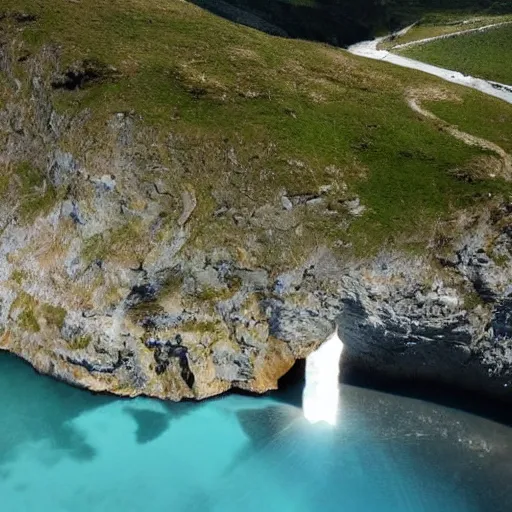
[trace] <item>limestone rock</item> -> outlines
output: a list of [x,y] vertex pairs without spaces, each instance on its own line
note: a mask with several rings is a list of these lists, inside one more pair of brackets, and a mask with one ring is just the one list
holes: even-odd
[[[167,399],[204,398],[234,389],[262,392],[272,389],[298,358],[305,358],[338,328],[351,361],[390,375],[446,381],[507,397],[512,381],[512,242],[511,205],[501,204],[462,225],[441,255],[433,248],[420,257],[390,252],[364,258],[340,256],[337,231],[331,246],[305,250],[304,239],[326,220],[325,208],[331,199],[344,206],[345,213],[333,209],[332,226],[347,225],[365,212],[358,198],[344,203],[337,194],[345,188],[322,182],[319,194],[300,189],[295,195],[265,190],[256,197],[246,186],[242,158],[230,145],[186,148],[180,135],[173,133],[155,150],[153,131],[133,113],[115,113],[104,123],[102,132],[92,136],[88,129],[89,111],[57,116],[50,98],[51,80],[41,70],[56,68],[56,53],[49,48],[29,62],[26,84],[30,101],[21,100],[15,72],[5,48],[0,46],[0,63],[6,78],[6,99],[0,107],[0,131],[6,139],[0,161],[6,172],[6,189],[0,191],[0,347],[27,359],[37,370],[86,388],[129,396],[146,395]],[[290,159],[289,165],[304,170],[305,163]],[[263,163],[254,173],[264,177],[268,171]],[[215,163],[217,175],[208,179],[208,171]],[[87,85],[79,75],[77,87]]]

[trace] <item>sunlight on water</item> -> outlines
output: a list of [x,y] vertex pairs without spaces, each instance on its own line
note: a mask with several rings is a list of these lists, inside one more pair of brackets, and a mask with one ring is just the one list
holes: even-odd
[[323,421],[333,426],[337,423],[339,403],[339,374],[340,360],[344,345],[335,331],[321,346],[306,359],[306,381],[303,396],[303,415],[310,423],[317,423]]
[[[301,406],[303,387],[301,382],[275,393],[260,397],[230,395],[200,403],[174,403],[145,399],[126,400],[85,392],[36,374],[25,364],[0,352],[0,512],[338,512],[509,512],[512,501],[512,429],[489,420],[423,401],[343,384],[340,389],[343,423],[333,427],[323,423],[313,425],[304,418]],[[340,352],[340,342],[332,342],[334,356]]]

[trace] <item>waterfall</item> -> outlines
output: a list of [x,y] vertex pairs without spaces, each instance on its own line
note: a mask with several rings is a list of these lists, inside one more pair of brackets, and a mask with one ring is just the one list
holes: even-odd
[[306,380],[303,395],[303,412],[304,416],[309,422],[314,423],[324,421],[331,425],[335,425],[337,420],[339,401],[339,370],[340,360],[343,349],[343,344],[335,331],[316,351],[309,355],[306,361]]

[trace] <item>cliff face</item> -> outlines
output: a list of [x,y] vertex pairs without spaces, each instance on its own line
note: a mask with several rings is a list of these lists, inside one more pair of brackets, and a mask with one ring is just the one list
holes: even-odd
[[[75,118],[58,114],[50,102],[51,84],[60,83],[69,75],[56,73],[55,52],[48,50],[35,57],[29,68],[28,90],[24,97],[21,82],[14,76],[12,59],[4,47],[0,64],[10,82],[8,99],[0,113],[0,130],[4,135],[2,190],[0,255],[1,347],[22,356],[40,371],[91,389],[129,395],[143,394],[172,399],[209,397],[234,387],[259,392],[277,387],[277,380],[290,369],[297,358],[304,357],[333,330],[333,319],[322,307],[321,285],[302,292],[299,279],[292,302],[282,299],[278,289],[287,286],[288,276],[272,279],[268,270],[251,262],[241,247],[237,260],[227,249],[202,250],[190,241],[194,234],[189,224],[200,208],[195,187],[186,181],[190,156],[181,150],[179,138],[167,140],[171,168],[164,166],[146,142],[152,137],[130,113],[116,113],[92,135],[86,129],[90,112],[84,109]],[[212,226],[228,218],[252,237],[263,228],[292,229],[305,205],[286,210],[280,197],[252,212],[223,206],[223,190],[217,189],[219,203],[211,218]],[[44,66],[50,66],[52,79],[43,80]],[[232,151],[226,149],[227,158],[236,159]]]
[[512,383],[511,300],[511,251],[510,208],[502,205],[495,210],[484,214],[480,217],[461,220],[458,228],[462,234],[428,263],[424,259],[408,260],[396,256],[379,258],[368,268],[345,280],[343,306],[339,321],[340,336],[348,346],[349,356],[353,363],[395,377],[422,379],[453,384],[509,398]]
[[[347,182],[364,180],[369,170],[353,157],[341,168],[333,164],[315,169],[301,160],[276,156],[276,145],[257,137],[250,147],[221,136],[204,139],[189,131],[155,129],[133,110],[102,113],[77,99],[74,108],[58,108],[59,96],[104,83],[115,86],[120,70],[91,59],[63,65],[59,49],[48,45],[29,55],[15,36],[1,45],[0,166],[0,348],[20,355],[40,371],[89,389],[133,396],[141,394],[176,400],[209,397],[233,388],[262,392],[275,387],[279,378],[326,339],[337,326],[353,362],[393,375],[432,378],[504,395],[511,383],[512,344],[510,340],[511,214],[508,203],[498,196],[451,214],[445,236],[438,231],[420,237],[427,246],[418,257],[396,247],[364,256],[354,254],[345,235],[366,212],[365,199],[350,192]],[[185,88],[194,99],[214,97],[214,111],[255,101],[254,94],[227,91],[203,77]],[[360,90],[349,73],[363,73],[347,56],[344,91]],[[279,105],[279,128],[306,114]],[[400,156],[405,161],[432,162],[427,153],[416,150]],[[352,141],[357,151],[371,151],[374,139]],[[425,130],[426,149],[441,136]],[[406,115],[406,121],[423,128],[424,123]],[[374,134],[380,125],[367,123],[368,134]],[[308,138],[293,124],[293,133]],[[375,73],[370,80],[386,81]],[[205,107],[196,102],[194,113]],[[462,160],[467,154],[457,146]]]

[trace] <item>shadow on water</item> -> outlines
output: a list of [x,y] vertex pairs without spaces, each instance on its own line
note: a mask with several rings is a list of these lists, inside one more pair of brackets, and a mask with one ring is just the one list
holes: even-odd
[[[257,474],[262,481],[267,477],[287,485],[300,475],[313,511],[315,499],[328,499],[330,507],[355,485],[365,491],[357,491],[359,496],[374,489],[393,500],[399,498],[394,494],[388,495],[384,486],[397,484],[400,492],[413,496],[416,488],[407,483],[409,474],[421,484],[422,500],[430,491],[442,500],[454,492],[477,508],[461,509],[482,512],[509,512],[508,504],[512,502],[512,433],[509,427],[453,407],[456,394],[443,392],[443,405],[424,389],[422,395],[407,386],[407,397],[403,385],[394,391],[387,386],[386,392],[376,386],[374,380],[344,368],[339,421],[335,429],[322,425],[311,425],[303,418],[301,405],[304,382],[304,362],[300,362],[280,381],[280,390],[259,400],[220,398],[216,401],[172,403],[143,399],[130,401],[86,392],[37,374],[26,364],[10,355],[0,353],[0,375],[3,379],[0,394],[2,413],[0,424],[0,479],[14,480],[10,473],[23,453],[36,453],[48,467],[65,458],[87,462],[94,459],[96,452],[90,441],[95,436],[76,428],[79,416],[100,407],[106,407],[102,413],[106,419],[120,410],[134,428],[135,438],[130,436],[121,442],[145,445],[162,438],[176,419],[191,415],[186,427],[203,431],[208,443],[220,442],[203,420],[224,410],[236,425],[234,431],[243,430],[245,440],[234,452],[228,467],[224,467],[220,476],[228,488],[261,468],[269,471],[268,476]],[[216,505],[209,493],[197,488],[187,510],[215,510]],[[185,435],[180,441],[185,449],[194,437]],[[33,443],[44,443],[49,449],[32,449]],[[206,415],[193,416],[204,407]],[[373,478],[386,484],[372,483]],[[228,407],[224,409],[223,400],[227,400]],[[438,492],[435,486],[441,486],[443,492]]]
[[[0,421],[0,479],[9,475],[7,464],[13,462],[26,444],[42,442],[47,444],[50,455],[42,462],[52,465],[63,457],[69,457],[76,460],[89,461],[95,457],[96,451],[87,439],[85,433],[74,425],[74,421],[83,414],[98,408],[113,404],[124,399],[102,394],[94,394],[88,391],[76,388],[47,376],[38,374],[29,364],[10,354],[0,351],[0,374],[3,384],[0,388],[0,407],[2,414]],[[178,403],[144,400],[126,403],[134,404],[123,409],[133,419],[136,425],[135,435],[137,443],[144,444],[154,441],[166,432],[173,421],[198,410],[202,403],[182,402]]]
[[341,369],[342,382],[348,384],[362,388],[378,390],[388,394],[406,398],[422,400],[436,404],[456,410],[462,411],[512,427],[512,407],[507,403],[474,391],[464,389],[449,385],[444,385],[422,380],[396,379],[380,376],[372,372],[355,367],[346,360],[342,360]]
[[[507,403],[478,392],[421,380],[416,381],[409,379],[392,379],[388,377],[380,376],[374,372],[366,371],[351,364],[347,357],[343,356],[340,367],[340,383],[349,385],[364,389],[378,391],[399,397],[421,400],[456,410],[462,411],[512,427],[512,407]],[[273,399],[279,402],[297,407],[302,407],[302,394],[305,383],[305,360],[298,360],[289,372],[280,379],[278,391],[270,393]]]
[[[353,458],[358,467],[365,468],[382,465],[384,469],[397,465],[419,479],[426,478],[423,494],[437,493],[437,486],[447,496],[455,492],[480,512],[508,512],[512,497],[512,463],[512,434],[506,405],[487,399],[474,400],[474,393],[437,387],[423,383],[390,382],[342,365],[338,427],[325,434],[336,441],[332,446],[334,453],[327,455],[329,463],[341,466],[346,457]],[[245,409],[237,411],[237,420],[248,438],[248,444],[237,453],[228,471],[231,472],[255,459],[289,457],[287,450],[307,450],[311,439],[316,439],[328,427],[321,425],[310,426],[302,417],[301,404],[304,382],[304,362],[300,362],[280,381],[280,390],[270,395],[277,403],[262,409]],[[400,480],[396,484],[403,487],[402,492],[409,493],[406,483]],[[342,472],[338,472],[338,484],[343,481]],[[329,484],[334,485],[333,481],[326,479]],[[350,485],[348,476],[345,485]]]
[[128,407],[124,410],[133,417],[137,425],[136,438],[137,443],[144,444],[155,440],[165,433],[169,426],[171,419],[166,413],[157,411]]
[[137,425],[136,436],[137,443],[144,444],[154,441],[166,433],[173,421],[177,420],[199,410],[204,404],[204,402],[194,402],[190,401],[176,402],[152,400],[148,402],[145,401],[149,399],[141,399],[145,402],[134,402],[137,403],[151,403],[153,407],[157,404],[160,410],[151,409],[147,409],[143,406],[139,408],[131,406],[125,408],[124,411],[131,416]]
[[0,468],[15,458],[18,450],[24,443],[47,442],[54,454],[53,459],[47,460],[51,465],[56,457],[64,456],[86,461],[95,458],[95,449],[87,442],[83,433],[72,425],[72,421],[86,411],[103,406],[113,399],[105,396],[96,396],[50,378],[36,373],[28,364],[9,354],[0,351],[0,373],[4,384],[0,389],[0,407],[2,411],[2,419],[0,423]]

